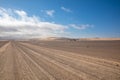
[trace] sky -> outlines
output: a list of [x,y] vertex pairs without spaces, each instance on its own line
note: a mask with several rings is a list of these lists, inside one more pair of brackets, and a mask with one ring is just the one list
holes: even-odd
[[5,38],[3,37],[12,38],[32,38],[51,37],[63,37],[78,38],[82,38],[101,37],[120,37],[120,0],[0,0],[0,38]]

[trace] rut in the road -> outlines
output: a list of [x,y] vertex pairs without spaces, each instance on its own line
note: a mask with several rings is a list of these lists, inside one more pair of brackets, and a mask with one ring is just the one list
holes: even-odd
[[[82,75],[82,78],[86,80],[86,79],[88,80],[92,79],[90,80],[104,79],[115,80],[113,79],[117,80],[117,79],[119,80],[120,76],[119,78],[120,72],[120,67],[119,67],[115,65],[116,63],[100,59],[89,57],[84,56],[80,55],[80,56],[78,55],[76,56],[72,54],[74,53],[69,53],[62,51],[53,50],[49,49],[36,46],[34,46],[29,44],[25,45],[25,44],[22,46],[20,47],[25,49],[26,47],[26,51],[32,51],[32,53],[34,53],[35,55],[35,53],[43,56],[47,58],[45,59],[47,59],[52,62],[53,61],[55,63],[57,63],[64,67],[66,67],[70,69],[76,71],[74,72],[79,74],[77,75]],[[80,57],[78,58],[77,56],[78,56]],[[117,64],[119,64],[118,62]]]
[[39,65],[37,66],[40,66],[50,74],[53,76],[55,76],[53,77],[57,80],[71,80],[69,79],[74,80],[72,79],[78,80],[82,80],[82,78],[80,76],[76,75],[72,72],[70,72],[62,67],[61,68],[59,64],[59,66],[57,65],[56,64],[56,63],[50,61],[43,56],[39,56],[34,54],[34,53],[29,50],[25,50],[25,48],[20,47],[24,52],[25,55],[27,55],[32,59]]
[[82,55],[64,51],[46,48],[34,45],[28,43],[24,43],[15,41],[14,42],[10,42],[5,44],[4,46],[0,48],[0,80],[120,80],[120,63],[118,62],[106,60],[88,56]]

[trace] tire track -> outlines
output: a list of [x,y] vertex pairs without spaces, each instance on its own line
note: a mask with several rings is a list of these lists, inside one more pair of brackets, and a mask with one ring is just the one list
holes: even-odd
[[[45,79],[42,77],[43,78],[40,77],[41,73],[38,73],[41,71],[34,69],[32,69],[34,68],[32,67],[37,68],[31,65],[31,61],[29,65],[27,62],[29,60],[26,61],[23,56],[21,52],[18,50],[17,45],[16,46],[14,42],[14,47],[16,50],[17,55],[16,53],[16,59],[18,64],[19,70],[20,80],[41,80],[39,79],[47,80]],[[39,71],[37,74],[39,75],[34,74],[37,73],[34,71]]]
[[[103,65],[107,67],[113,67],[113,65],[115,65],[115,67],[114,68],[117,68],[117,66],[116,65],[119,65],[120,66],[120,62],[110,61],[109,60],[105,60],[105,59],[99,59],[99,58],[91,57],[92,56],[80,55],[80,54],[75,54],[76,53],[66,52],[66,51],[62,51],[62,50],[51,49],[52,48],[40,47],[41,46],[35,45],[35,44],[26,43],[24,42],[24,43],[20,42],[21,44],[23,44],[23,45],[31,45],[34,46],[34,47],[37,46],[37,47],[40,47],[40,49],[43,49],[44,50],[45,49],[45,50],[49,50],[49,52],[53,52],[56,53],[57,51],[59,53],[67,56],[74,57],[74,58],[78,58],[79,60],[81,57],[82,59],[89,61],[90,58],[92,61],[94,61],[94,63],[98,64]],[[105,65],[104,63],[106,63]],[[69,53],[67,54],[67,53]],[[66,54],[65,54],[66,53]],[[107,64],[107,65],[106,64]]]
[[82,55],[76,54],[69,52],[58,50],[51,49],[30,44],[31,43],[24,43],[17,41],[11,41],[7,43],[0,48],[0,80],[120,80],[120,64],[119,62],[111,61],[106,60]]
[[[15,54],[15,60],[16,62],[15,63],[16,63],[16,68],[18,68],[18,72],[17,73],[18,73],[18,76],[16,76],[17,79],[16,80],[40,80],[36,77],[35,73],[31,70],[30,66],[26,62],[19,51],[17,50],[17,46],[14,44],[13,46],[14,46],[14,49],[16,54]],[[15,71],[16,71],[16,70]],[[19,76],[19,77],[18,77]]]
[[5,64],[3,60],[2,63],[4,63],[4,66],[2,71],[0,72],[2,73],[0,77],[1,80],[15,80],[14,71],[13,65],[14,67],[13,60],[13,56],[11,43],[10,42],[5,52],[5,59],[6,57]]
[[[63,60],[62,62],[57,60],[54,58],[50,58],[50,56],[47,56],[42,54],[42,55],[33,51],[30,51],[33,53],[38,56],[43,57],[41,58],[45,59],[50,62],[53,63],[58,66],[66,70],[71,73],[76,75],[86,80],[97,80],[99,78],[97,76],[90,74],[87,73],[83,71],[84,70],[79,71],[71,67],[67,64],[67,65],[63,63],[65,62],[67,62]],[[27,49],[26,48],[26,50],[27,50]],[[49,54],[49,53],[48,52],[48,54]],[[58,59],[58,58],[57,57],[57,59]],[[69,63],[70,63],[70,62],[69,61]],[[72,64],[73,66],[73,63]],[[74,64],[74,66],[75,66],[75,65]],[[93,76],[94,76],[94,77],[93,78]]]
[[70,70],[68,67],[66,68],[62,66],[61,65],[56,63],[55,61],[48,59],[43,56],[40,57],[40,56],[34,54],[34,52],[29,50],[24,50],[26,49],[22,47],[24,46],[19,46],[23,51],[35,61],[37,62],[35,63],[37,63],[41,66],[43,66],[41,67],[47,70],[47,71],[55,77],[56,77],[56,80],[74,80],[72,79],[78,80],[82,80],[81,76],[78,75],[80,74],[75,73],[72,69],[71,71],[71,67]]
[[[33,48],[37,50],[38,47],[40,48],[40,50],[45,52],[52,53],[57,53],[59,55],[69,57],[74,59],[83,60],[87,62],[91,62],[96,64],[105,66],[109,68],[114,68],[118,70],[120,70],[120,66],[119,68],[120,64],[119,62],[110,61],[102,59],[100,59],[88,56],[75,54],[73,53],[64,51],[51,49],[47,48],[43,48],[43,47],[33,45],[29,44],[21,44],[23,45],[30,48],[30,49]],[[34,46],[35,47],[30,47],[32,46]],[[119,66],[116,66],[117,65]],[[30,45],[31,45],[31,46],[30,46]]]
[[[49,78],[45,80],[51,79],[49,80],[57,80],[46,71],[42,68],[41,69],[41,65],[40,67],[31,57],[29,57],[20,47],[19,50],[23,55],[23,56],[27,58],[26,61],[28,60],[34,64],[32,65],[34,65],[41,71],[43,71],[41,72],[47,76],[45,77],[47,77]],[[25,59],[25,58],[24,57],[24,59]]]
[[0,80],[2,80],[2,76],[4,75],[4,69],[6,62],[7,59],[6,54],[5,52],[2,52],[0,56]]
[[[113,72],[111,72],[111,68],[110,69],[108,69],[109,67],[107,68],[105,66],[98,65],[99,67],[98,68],[101,68],[102,71],[104,72],[102,75],[103,75],[103,78],[104,78],[104,76],[106,77],[108,75],[108,78],[119,78],[120,71],[118,70],[118,71],[114,71],[115,69],[113,68]],[[46,56],[45,54],[45,51],[47,54],[50,53],[50,51],[46,52],[46,49],[43,50],[44,51],[44,55]],[[47,57],[51,55],[51,56],[56,54],[50,54],[50,55],[47,55]],[[70,60],[68,59],[69,57],[68,58],[66,57],[66,58],[63,58],[67,60],[67,59]],[[115,73],[117,73],[118,76],[117,77]],[[96,65],[93,66],[92,67],[96,67]],[[92,68],[90,68],[87,70],[92,69]],[[64,56],[61,56],[60,58]],[[65,60],[62,61],[65,62]],[[76,60],[74,60],[74,63]],[[88,63],[85,63],[85,65]],[[83,66],[83,69],[84,69],[84,66]],[[99,70],[96,68],[96,70]],[[96,72],[99,72],[99,71],[96,71]],[[99,73],[99,76],[101,77]],[[73,59],[71,61],[73,61]],[[90,67],[90,65],[88,65]],[[59,57],[56,57],[59,58]],[[95,74],[98,75],[98,74]],[[109,76],[112,76],[112,77]],[[33,50],[33,48],[32,49]],[[40,49],[39,50],[40,51]],[[104,71],[104,70],[106,70]],[[56,52],[57,53],[57,52]],[[59,52],[60,53],[60,52]],[[40,53],[41,54],[41,53]],[[59,55],[60,56],[60,55]],[[84,60],[84,59],[83,59]],[[92,62],[91,63],[92,63]],[[90,63],[89,64],[90,64]],[[83,64],[84,65],[84,64]],[[81,67],[81,66],[80,66]],[[101,67],[102,67],[102,68]],[[94,69],[94,68],[93,68]],[[107,70],[106,69],[107,69]],[[94,71],[95,72],[95,71]],[[106,72],[107,71],[107,72]],[[111,74],[110,73],[111,73]],[[109,75],[108,75],[109,74]],[[113,77],[114,76],[114,77]]]
[[2,78],[3,78],[5,73],[4,72],[4,68],[7,61],[7,59],[6,54],[7,56],[6,52],[10,44],[11,43],[7,43],[1,47],[0,50],[0,80],[2,80]]

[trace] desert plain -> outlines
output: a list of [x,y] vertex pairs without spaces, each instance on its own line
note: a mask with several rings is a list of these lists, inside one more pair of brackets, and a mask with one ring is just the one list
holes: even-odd
[[72,39],[70,40],[66,39],[64,40],[29,40],[23,41],[25,40],[20,41],[16,40],[6,40],[0,41],[0,80],[120,80],[120,40],[83,40],[76,40]]

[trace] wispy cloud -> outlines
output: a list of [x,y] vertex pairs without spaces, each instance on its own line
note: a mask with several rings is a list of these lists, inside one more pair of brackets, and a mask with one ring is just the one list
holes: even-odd
[[94,25],[88,24],[77,25],[75,24],[70,24],[69,26],[74,28],[77,29],[81,30],[94,27]]
[[[0,8],[0,36],[5,37],[3,36],[7,36],[11,37],[9,36],[19,37],[17,36],[26,38],[33,37],[40,37],[55,36],[59,36],[64,34],[64,30],[65,30],[67,26],[59,24],[48,22],[43,21],[39,20],[39,17],[35,16],[28,16],[27,12],[23,11],[24,10],[20,10],[8,9]],[[53,15],[54,11],[50,11],[50,13],[48,10],[48,14],[51,16]]]
[[61,9],[66,12],[73,12],[71,10],[62,6]]
[[53,15],[55,12],[55,10],[47,10],[45,11],[48,16],[53,16]]

